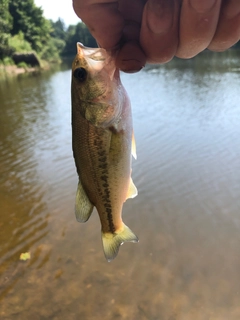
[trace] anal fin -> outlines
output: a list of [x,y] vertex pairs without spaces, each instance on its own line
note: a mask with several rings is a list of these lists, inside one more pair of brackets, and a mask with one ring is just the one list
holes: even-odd
[[134,134],[132,131],[132,142],[131,149],[131,153],[135,160],[136,159],[137,159],[136,147],[135,136],[134,138]]
[[138,195],[138,191],[136,187],[133,182],[132,178],[130,178],[130,182],[128,191],[126,199],[127,201],[127,199],[136,197]]
[[92,203],[90,201],[81,183],[82,182],[79,182],[77,191],[76,195],[75,204],[75,212],[76,218],[78,222],[86,222],[89,218],[90,217],[94,207]]

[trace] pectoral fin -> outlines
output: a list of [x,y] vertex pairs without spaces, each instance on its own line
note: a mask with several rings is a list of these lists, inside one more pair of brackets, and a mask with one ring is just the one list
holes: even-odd
[[127,201],[127,199],[136,197],[138,195],[138,191],[136,187],[133,182],[132,178],[130,178],[130,182],[128,191],[126,199]]
[[108,261],[109,262],[113,260],[117,255],[119,250],[120,245],[121,245],[125,242],[135,242],[135,243],[139,241],[137,236],[124,224],[123,225],[123,229],[119,232],[113,233],[115,234],[107,233],[103,233],[102,231],[102,235],[103,247],[105,256]]
[[92,212],[94,207],[92,203],[90,201],[82,186],[81,182],[79,182],[77,191],[76,195],[75,206],[75,212],[76,218],[78,222],[86,222],[89,218]]
[[134,158],[137,159],[136,148],[136,144],[135,140],[134,133],[132,133],[132,140],[131,153]]

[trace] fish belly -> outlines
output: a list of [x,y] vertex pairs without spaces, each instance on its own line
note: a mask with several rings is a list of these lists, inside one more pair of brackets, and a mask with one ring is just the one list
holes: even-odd
[[122,228],[122,220],[121,216],[123,203],[125,202],[130,182],[131,168],[131,132],[121,130],[117,133],[116,130],[106,129],[92,125],[89,121],[78,115],[75,119],[73,124],[74,128],[73,141],[73,150],[80,181],[84,190],[92,205],[96,207],[101,221],[103,233],[113,233]]

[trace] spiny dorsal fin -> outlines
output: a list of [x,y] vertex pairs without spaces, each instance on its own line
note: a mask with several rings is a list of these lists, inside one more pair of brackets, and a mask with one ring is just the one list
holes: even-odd
[[92,212],[94,207],[92,203],[90,201],[82,186],[81,182],[79,182],[77,191],[76,195],[75,204],[75,212],[76,218],[78,222],[86,222],[89,218]]
[[137,243],[139,241],[137,236],[124,224],[123,225],[123,229],[119,232],[113,233],[115,234],[109,233],[103,233],[102,231],[102,237],[104,253],[106,258],[108,262],[112,261],[117,255],[119,250],[120,245],[121,245],[125,242],[133,242]]

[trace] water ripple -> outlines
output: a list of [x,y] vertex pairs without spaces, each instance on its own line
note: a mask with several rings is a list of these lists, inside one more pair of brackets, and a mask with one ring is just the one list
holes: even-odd
[[[124,221],[138,234],[140,241],[139,245],[125,244],[118,257],[112,264],[107,264],[103,259],[99,220],[95,210],[87,224],[78,224],[74,217],[74,200],[77,184],[77,176],[71,149],[70,90],[70,70],[0,81],[1,111],[0,130],[0,300],[4,301],[1,306],[0,317],[4,319],[30,319],[36,317],[43,319],[67,318],[76,319],[100,318],[109,319],[138,319],[146,317],[154,319],[209,319],[213,317],[212,309],[216,319],[239,319],[239,295],[240,191],[240,143],[240,122],[239,73],[231,71],[240,58],[219,59],[214,54],[206,60],[202,57],[185,62],[175,59],[172,63],[158,67],[150,66],[140,73],[130,75],[122,74],[122,78],[131,99],[138,158],[133,164],[133,179],[139,191],[138,197],[125,202],[123,210]],[[19,260],[20,253],[30,251],[31,259],[25,262]]]

